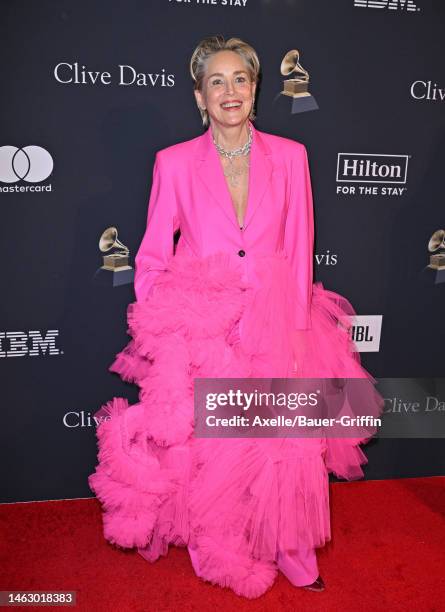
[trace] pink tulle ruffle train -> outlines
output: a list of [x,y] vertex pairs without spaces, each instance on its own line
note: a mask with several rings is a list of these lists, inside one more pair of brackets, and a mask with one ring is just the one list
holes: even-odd
[[330,538],[328,472],[347,479],[361,478],[367,459],[359,445],[367,439],[272,438],[252,439],[194,437],[193,378],[348,377],[366,380],[366,393],[359,400],[368,403],[368,414],[379,415],[383,400],[375,390],[373,377],[362,367],[346,329],[354,311],[348,300],[317,283],[313,285],[310,330],[295,329],[295,296],[290,269],[285,256],[262,257],[255,261],[255,287],[245,282],[229,254],[218,253],[205,259],[182,255],[173,257],[167,269],[158,276],[146,301],[130,303],[127,310],[130,341],[117,357],[109,369],[140,387],[139,402],[130,406],[125,398],[113,398],[96,413],[99,451],[97,468],[89,478],[89,485],[103,504],[104,538],[122,548],[136,547],[149,562],[167,554],[169,544],[196,548],[202,578],[250,598],[258,597],[272,585],[277,572],[276,550],[323,546]]

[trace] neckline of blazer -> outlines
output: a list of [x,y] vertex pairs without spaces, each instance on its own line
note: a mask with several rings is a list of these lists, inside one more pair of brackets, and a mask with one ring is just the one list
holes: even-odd
[[[205,132],[199,137],[195,157],[195,166],[197,174],[214,199],[238,230],[241,231],[218,153],[214,145],[210,125]],[[253,123],[249,120],[249,124],[252,129],[252,141],[250,153],[250,163],[248,185],[248,195],[243,228],[243,233],[249,225],[267,190],[272,176],[273,164],[271,158],[271,151],[261,132],[254,127]]]

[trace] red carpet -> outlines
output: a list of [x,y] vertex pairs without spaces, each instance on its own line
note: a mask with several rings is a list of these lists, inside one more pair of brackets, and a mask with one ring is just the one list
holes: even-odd
[[11,504],[0,505],[1,542],[0,565],[1,569],[0,590],[76,590],[78,603],[75,609],[95,612],[220,610],[351,611],[445,611],[445,477],[393,480],[331,484],[333,542],[318,552],[319,566],[328,589],[320,594],[294,588],[281,573],[272,589],[259,599],[246,600],[235,595],[232,591],[205,583],[194,575],[186,549],[171,547],[168,555],[151,565],[134,551],[125,551],[112,547],[103,538],[99,503],[94,499]]

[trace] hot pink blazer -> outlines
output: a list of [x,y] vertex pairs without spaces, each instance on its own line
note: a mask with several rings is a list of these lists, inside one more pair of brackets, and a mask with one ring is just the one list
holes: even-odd
[[307,152],[303,144],[294,140],[260,131],[250,122],[253,135],[250,157],[248,200],[243,230],[239,226],[219,157],[213,142],[210,128],[203,134],[192,139],[164,148],[156,153],[152,186],[149,201],[146,230],[135,259],[135,294],[138,301],[145,299],[155,278],[167,265],[174,252],[173,234],[180,227],[181,233],[175,252],[185,250],[201,258],[221,251],[232,254],[241,265],[247,279],[254,258],[261,255],[286,254],[291,265],[299,299],[296,305],[298,329],[311,329],[310,313],[313,277],[313,202]]

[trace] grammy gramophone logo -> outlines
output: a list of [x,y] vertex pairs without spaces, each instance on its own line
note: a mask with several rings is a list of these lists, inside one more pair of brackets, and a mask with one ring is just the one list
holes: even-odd
[[103,264],[96,273],[96,278],[104,284],[111,286],[116,286],[131,283],[134,279],[134,270],[129,264],[129,250],[118,238],[118,231],[116,227],[111,226],[104,230],[99,240],[99,248],[102,253],[108,253],[103,256]]
[[309,72],[300,64],[300,53],[296,48],[286,53],[281,63],[280,70],[281,74],[290,77],[283,81],[283,89],[280,93],[285,96],[288,96],[291,100],[291,113],[299,113],[319,109],[318,105],[314,97],[309,91]]
[[429,263],[425,269],[430,271],[428,274],[434,275],[434,284],[440,284],[445,282],[445,229],[439,229],[433,233],[428,242],[428,250],[430,253],[430,258]]
[[429,252],[434,254],[430,254],[430,262],[428,266],[429,267],[436,270],[445,270],[445,229],[439,229],[433,233],[428,243],[428,248]]

